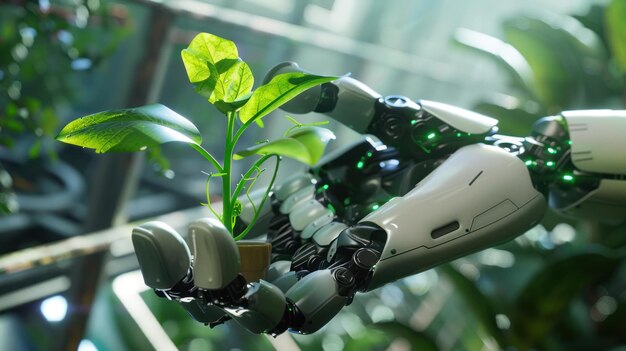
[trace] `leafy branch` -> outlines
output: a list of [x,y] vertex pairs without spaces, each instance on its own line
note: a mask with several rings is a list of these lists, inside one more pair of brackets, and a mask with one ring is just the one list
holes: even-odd
[[[316,127],[329,122],[303,124],[288,116],[294,124],[280,139],[254,145],[246,149],[235,152],[239,140],[245,131],[254,124],[263,126],[262,118],[309,88],[334,80],[336,77],[320,76],[299,72],[286,73],[275,76],[272,80],[253,91],[254,79],[248,64],[239,58],[236,45],[231,41],[206,33],[199,33],[181,54],[189,80],[199,94],[203,96],[228,118],[224,142],[226,147],[221,161],[202,146],[202,137],[193,123],[165,106],[157,104],[128,109],[104,111],[72,121],[60,131],[57,139],[67,143],[94,149],[97,153],[142,151],[168,142],[180,142],[188,144],[215,168],[215,172],[206,173],[207,179],[205,189],[207,200],[206,207],[233,233],[235,222],[242,209],[242,204],[239,198],[243,190],[253,209],[253,221],[234,239],[239,240],[246,235],[255,223],[275,181],[281,156],[290,157],[310,165],[314,164],[319,160],[328,141],[336,137],[328,130]],[[264,171],[261,166],[271,157],[276,157],[276,164],[269,184],[260,203],[256,205],[250,197],[249,192]],[[254,155],[261,155],[236,183],[232,192],[233,183],[232,170],[233,161]],[[222,211],[221,215],[212,207],[210,199],[210,181],[217,176],[222,179]],[[237,128],[237,119],[242,123]]]

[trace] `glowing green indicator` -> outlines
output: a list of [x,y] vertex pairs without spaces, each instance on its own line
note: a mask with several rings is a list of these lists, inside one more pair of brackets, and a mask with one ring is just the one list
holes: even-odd
[[374,154],[372,152],[367,152],[367,157],[370,157]]
[[529,166],[532,165],[533,161],[531,160],[527,160],[526,162],[525,160],[525,165]]
[[568,140],[568,145],[571,145],[572,143],[572,141],[570,140]]
[[337,212],[336,211],[333,205],[332,204],[328,204],[327,207],[330,211],[332,211],[333,214]]
[[562,178],[564,182],[572,183],[574,181],[574,177],[572,175],[566,174],[567,175],[563,175]]
[[546,165],[549,167],[553,167],[555,163],[553,161],[549,161],[545,163],[547,164]]
[[344,205],[350,205],[351,201],[350,198],[346,198],[345,200],[344,198]]
[[373,204],[375,205],[371,206],[372,211],[373,210],[377,210],[380,206],[379,204]]
[[436,134],[434,133],[435,132],[431,133],[427,135],[427,139],[430,139],[428,140],[435,138]]
[[329,189],[329,185],[328,184],[324,184],[326,185],[322,185],[324,186],[322,187],[324,190],[328,190]]
[[362,169],[364,167],[364,163],[363,161],[359,161],[357,164],[357,167],[358,169]]
[[461,137],[462,135],[462,133],[458,132],[456,134],[457,137]]
[[557,152],[555,149],[550,147],[550,148],[547,149],[548,153],[552,154],[556,154]]
[[417,124],[417,120],[411,120],[411,125],[413,125]]

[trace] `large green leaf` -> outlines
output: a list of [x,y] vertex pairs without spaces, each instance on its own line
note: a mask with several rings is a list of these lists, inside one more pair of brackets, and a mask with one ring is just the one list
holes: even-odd
[[[255,80],[248,65],[239,59],[237,49],[233,42],[208,33],[200,33],[195,37],[187,48],[181,51],[181,55],[189,80],[194,86],[197,92],[206,97],[212,103],[221,103],[220,110],[231,109],[231,103],[249,98]],[[234,104],[233,109],[242,104]]]
[[190,43],[188,47],[185,51],[192,51],[198,53],[207,61],[214,64],[214,65],[225,59],[238,59],[238,51],[236,45],[231,41],[209,33],[198,33]]
[[198,130],[191,122],[165,106],[158,104],[154,104],[136,108],[104,111],[74,120],[64,127],[56,138],[66,143],[93,149],[98,153],[111,152],[131,152],[144,150],[150,147],[170,142],[181,142],[193,144],[200,144],[202,139]]
[[579,296],[584,288],[593,282],[604,279],[616,269],[620,260],[619,256],[608,250],[590,247],[583,252],[579,252],[558,258],[550,262],[529,281],[518,297],[511,313],[511,325],[512,341],[519,349],[526,349],[546,339],[548,332],[561,318],[573,299]]
[[[473,111],[495,118],[499,120],[498,127],[498,132],[505,135],[524,136],[529,134],[532,128],[533,123],[539,118],[536,113],[531,113],[525,110],[521,104],[513,104],[509,105],[493,98],[492,101],[478,103],[473,107]],[[514,97],[508,97],[512,101]]]
[[291,72],[278,75],[269,82],[256,89],[246,104],[241,109],[239,115],[242,122],[245,123],[251,120],[256,121],[268,114],[306,90],[315,86],[337,79],[337,77],[321,76],[297,72]]
[[389,345],[398,339],[402,339],[407,344],[409,350],[434,351],[439,349],[433,338],[422,332],[418,332],[403,324],[393,321],[376,323],[371,325],[359,336],[348,340],[343,349],[347,351],[378,350],[382,351],[389,349]]
[[622,0],[613,0],[606,9],[606,27],[608,40],[614,59],[623,72],[626,73],[626,1]]
[[261,144],[259,144],[237,153],[234,158],[239,159],[256,154],[275,154],[295,159],[306,164],[311,165],[315,165],[322,155],[327,144],[330,140],[335,138],[334,134],[328,129],[316,127],[303,127],[297,129],[284,138]]
[[472,49],[496,59],[498,63],[512,75],[515,83],[519,86],[532,97],[536,96],[534,78],[532,69],[522,54],[513,46],[499,39],[489,35],[468,29],[462,28],[456,31],[454,35],[454,40],[463,46]]
[[503,25],[503,30],[509,43],[523,55],[533,71],[535,85],[533,89],[540,101],[552,112],[557,112],[564,108],[572,108],[586,103],[583,99],[589,95],[597,99],[599,85],[598,80],[602,79],[606,53],[599,37],[574,18],[568,16],[544,15],[537,18],[522,16],[507,20]]
[[473,312],[478,322],[482,324],[485,329],[498,343],[504,349],[507,345],[502,330],[497,326],[496,319],[496,314],[492,303],[478,288],[475,283],[470,280],[450,265],[446,264],[439,267],[439,271],[445,274],[456,290],[464,300],[467,305]]

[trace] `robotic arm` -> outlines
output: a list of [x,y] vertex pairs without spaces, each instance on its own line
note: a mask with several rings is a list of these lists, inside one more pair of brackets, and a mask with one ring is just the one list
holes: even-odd
[[[382,97],[352,78],[345,77],[306,92],[284,106],[291,113],[320,112],[370,136],[344,153],[314,169],[308,174],[292,178],[275,189],[268,211],[268,239],[273,245],[273,263],[264,281],[248,282],[239,274],[239,255],[233,239],[216,219],[200,219],[189,226],[190,250],[179,234],[163,223],[149,222],[133,230],[133,241],[145,282],[161,296],[178,302],[198,321],[212,326],[231,318],[254,333],[280,334],[286,330],[307,334],[317,331],[350,302],[358,291],[367,291],[468,254],[512,239],[532,227],[540,220],[548,205],[566,214],[601,215],[605,221],[622,221],[626,216],[626,160],[613,150],[626,149],[626,111],[599,110],[566,112],[539,120],[528,138],[497,135],[497,120],[449,105],[427,101],[415,102],[400,96]],[[299,69],[296,64],[284,63],[273,69],[268,76]]]

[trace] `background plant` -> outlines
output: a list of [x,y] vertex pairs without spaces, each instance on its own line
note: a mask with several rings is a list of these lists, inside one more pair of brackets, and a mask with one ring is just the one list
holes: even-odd
[[[0,4],[0,90],[6,93],[0,95],[0,149],[15,147],[25,149],[24,157],[39,157],[43,148],[45,154],[55,157],[54,148],[45,147],[54,136],[60,119],[57,113],[59,108],[74,101],[76,97],[75,79],[79,74],[93,69],[105,58],[112,54],[120,42],[128,33],[128,27],[117,13],[103,1],[55,2],[11,1]],[[3,182],[0,188],[0,214],[18,210],[10,185],[10,176],[0,165]],[[22,145],[15,145],[19,139]]]
[[[236,219],[242,210],[242,204],[238,199],[239,195],[247,194],[263,171],[262,167],[269,158],[277,158],[270,182],[260,203],[252,205],[254,212],[254,219],[235,239],[243,238],[254,224],[274,182],[278,168],[280,156],[287,156],[311,165],[319,160],[328,141],[334,137],[331,131],[317,127],[307,127],[298,123],[284,138],[259,143],[239,152],[234,151],[238,141],[245,131],[254,124],[263,125],[262,118],[305,90],[337,78],[293,72],[279,75],[253,91],[254,79],[248,64],[239,58],[237,48],[233,42],[208,33],[199,33],[181,54],[189,80],[197,91],[227,117],[227,127],[225,133],[225,151],[221,162],[201,145],[203,139],[196,127],[188,120],[163,105],[155,104],[129,109],[104,111],[75,120],[62,129],[56,139],[67,143],[95,149],[96,153],[141,151],[169,142],[181,142],[189,145],[206,159],[214,168],[214,172],[207,172],[207,206],[222,222],[233,235]],[[261,155],[243,175],[233,185],[232,161],[256,154]],[[209,185],[212,178],[220,178],[222,183],[222,213],[218,214],[211,206]]]
[[[514,253],[515,265],[505,269],[507,273],[493,267],[481,267],[480,275],[460,274],[458,263],[440,270],[453,284],[479,323],[480,329],[502,348],[559,350],[610,349],[626,343],[619,326],[626,318],[625,280],[626,264],[626,238],[624,225],[610,225],[589,220],[559,217],[549,213],[542,223],[548,230],[541,227],[515,241],[499,248]],[[528,135],[533,122],[542,117],[556,114],[563,110],[601,108],[624,109],[626,92],[626,21],[626,1],[614,0],[603,6],[592,6],[587,14],[579,16],[565,16],[550,14],[511,17],[502,24],[504,40],[466,29],[457,31],[455,41],[496,61],[511,76],[511,93],[491,96],[475,105],[474,110],[499,118],[502,134]],[[568,240],[562,240],[563,228],[571,228]],[[481,260],[474,256],[463,262],[476,264]]]

